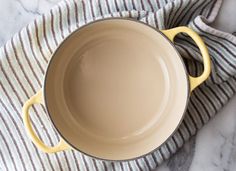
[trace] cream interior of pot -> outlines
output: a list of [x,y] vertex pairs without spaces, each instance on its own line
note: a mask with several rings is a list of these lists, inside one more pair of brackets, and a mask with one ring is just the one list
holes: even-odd
[[183,62],[173,46],[163,35],[147,25],[134,21],[122,19],[112,19],[96,22],[88,25],[75,32],[64,41],[54,55],[49,65],[45,80],[45,101],[50,117],[61,136],[73,147],[85,153],[102,159],[119,160],[129,159],[141,156],[159,147],[175,130],[179,124],[183,116],[188,97],[188,80]]

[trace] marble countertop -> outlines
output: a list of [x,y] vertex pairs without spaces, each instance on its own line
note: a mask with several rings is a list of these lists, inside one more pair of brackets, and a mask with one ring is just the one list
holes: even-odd
[[[186,170],[195,171],[231,171],[236,170],[236,97],[234,97],[224,109],[212,120],[198,132],[197,136],[192,138],[188,143],[172,157],[157,169],[159,171],[188,171]],[[41,14],[46,12],[54,5],[61,0],[0,0],[0,47],[17,32],[23,27]],[[214,26],[224,31],[231,32],[236,32],[236,22],[231,21],[235,21],[236,13],[234,9],[236,2],[235,0],[224,0],[220,15],[217,18]]]

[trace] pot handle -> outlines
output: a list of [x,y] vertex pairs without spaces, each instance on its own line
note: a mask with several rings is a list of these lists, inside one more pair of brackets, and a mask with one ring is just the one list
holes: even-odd
[[195,42],[199,48],[203,58],[204,71],[203,72],[200,76],[196,77],[189,76],[190,83],[190,87],[191,91],[193,90],[208,78],[210,74],[211,70],[211,65],[210,58],[207,47],[201,38],[196,32],[191,29],[187,27],[181,26],[182,27],[177,27],[172,29],[166,30],[162,30],[162,33],[168,37],[173,43],[174,41],[174,37],[179,33],[187,33]]
[[29,110],[32,105],[35,104],[42,104],[43,102],[43,97],[42,90],[41,90],[34,95],[28,100],[25,103],[23,107],[23,122],[25,126],[27,132],[29,136],[35,145],[41,150],[46,153],[53,153],[61,151],[68,149],[71,149],[71,147],[61,138],[59,142],[56,146],[52,147],[45,145],[39,138],[34,131],[32,126],[29,114]]

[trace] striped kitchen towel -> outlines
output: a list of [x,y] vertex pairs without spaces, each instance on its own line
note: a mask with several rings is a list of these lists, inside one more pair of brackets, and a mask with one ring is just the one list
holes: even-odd
[[[3,46],[0,50],[0,166],[0,170],[18,171],[55,170],[53,171],[64,170],[85,170],[90,171],[95,170],[99,171],[106,170],[126,170],[130,171],[143,170],[149,171],[155,168],[172,155],[192,136],[218,112],[229,100],[234,94],[236,90],[236,37],[231,34],[219,31],[209,26],[216,16],[221,4],[222,0],[73,0],[69,0],[61,2],[47,13],[34,21],[24,28]],[[213,70],[209,79],[192,93],[188,106],[185,117],[179,128],[172,137],[157,150],[151,154],[136,160],[125,162],[108,162],[93,159],[75,151],[67,151],[54,154],[46,154],[40,151],[32,144],[25,131],[22,120],[21,113],[22,106],[24,102],[41,88],[46,68],[51,55],[63,39],[76,29],[92,21],[108,17],[127,17],[139,20],[159,29],[166,29],[182,25],[186,25],[196,31],[204,40],[208,47],[212,62]],[[201,54],[193,41],[187,36],[182,34],[176,40],[175,45],[182,56],[185,57],[185,63],[190,74],[197,75],[202,72],[202,67]],[[57,143],[59,138],[48,118],[43,107],[37,104],[32,110],[32,119],[35,126],[35,129],[39,136],[46,144],[51,145]]]

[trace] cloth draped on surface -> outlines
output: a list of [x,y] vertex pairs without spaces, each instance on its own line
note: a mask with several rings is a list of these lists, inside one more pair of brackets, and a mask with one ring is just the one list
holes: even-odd
[[[61,2],[53,8],[46,14],[41,16],[20,31],[0,49],[0,146],[0,170],[13,170],[17,171],[22,170],[32,171],[39,170],[52,170],[56,171],[61,170],[103,170],[151,170],[157,167],[165,160],[174,154],[192,136],[218,112],[229,100],[234,94],[236,90],[236,38],[231,34],[219,31],[209,26],[216,16],[222,2],[221,0],[85,0],[73,0]],[[42,85],[46,68],[53,52],[57,48],[61,41],[73,31],[89,22],[106,17],[124,17],[142,21],[158,29],[167,29],[185,25],[196,31],[203,39],[208,47],[212,62],[212,72],[210,78],[199,87],[192,92],[188,105],[185,116],[179,128],[160,148],[144,157],[134,160],[122,162],[110,162],[97,160],[84,155],[79,152],[71,150],[54,154],[46,154],[37,149],[30,140],[26,133],[22,120],[21,111],[23,103],[40,89]],[[188,36],[182,34],[175,39],[175,44],[179,52],[184,58],[188,72],[192,75],[198,75],[203,71],[201,55],[196,45]],[[43,107],[44,106],[36,105],[31,110],[31,116],[35,129],[39,136],[46,144],[51,145],[55,144],[59,141],[59,136],[54,130]]]

